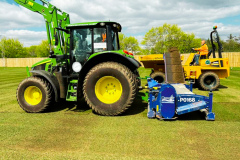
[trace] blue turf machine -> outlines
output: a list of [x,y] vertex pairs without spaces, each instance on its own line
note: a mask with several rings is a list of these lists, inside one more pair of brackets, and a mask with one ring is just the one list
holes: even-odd
[[199,110],[204,111],[206,114],[206,120],[215,120],[215,115],[212,111],[212,104],[213,94],[210,90],[209,97],[200,95],[197,95],[191,92],[191,86],[193,85],[177,84],[160,84],[158,83],[154,80],[150,78],[148,80],[149,94],[149,98],[148,115],[147,113],[148,118],[169,119],[175,119],[176,116],[179,115]]
[[174,48],[169,50],[169,53],[164,54],[165,68],[166,83],[161,84],[150,78],[147,79],[148,83],[149,94],[148,101],[148,112],[147,116],[149,118],[168,119],[166,120],[175,119],[179,115],[180,115],[199,110],[206,113],[206,120],[215,120],[215,115],[212,111],[213,94],[211,90],[208,96],[197,95],[192,92],[192,83],[189,85],[183,84],[185,83],[183,71],[181,64],[180,54],[179,54],[178,50]]

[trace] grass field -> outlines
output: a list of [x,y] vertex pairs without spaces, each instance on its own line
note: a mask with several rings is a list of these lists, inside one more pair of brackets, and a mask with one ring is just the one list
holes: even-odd
[[[177,121],[161,121],[147,118],[147,104],[138,99],[134,103],[132,107],[123,115],[114,117],[109,117],[99,116],[93,113],[82,100],[81,104],[68,103],[64,102],[56,104],[54,109],[47,113],[35,114],[26,113],[18,106],[15,95],[18,84],[26,77],[26,72],[24,68],[0,68],[0,159],[104,159],[197,159],[207,160],[214,159],[240,159],[240,85],[239,81],[240,73],[240,68],[232,68],[231,75],[228,79],[222,80],[220,88],[214,92],[214,99],[213,110],[216,115],[216,121],[205,121],[203,115],[198,112],[182,115]],[[141,77],[147,75],[150,71],[140,68]],[[198,94],[207,95],[209,92],[194,89],[194,92]]]

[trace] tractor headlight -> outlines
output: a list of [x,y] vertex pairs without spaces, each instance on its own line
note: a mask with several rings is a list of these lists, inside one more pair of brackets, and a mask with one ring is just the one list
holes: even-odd
[[105,26],[105,23],[103,22],[100,23],[101,26]]
[[82,66],[79,62],[75,62],[72,64],[72,68],[74,72],[80,72],[81,68],[82,70]]

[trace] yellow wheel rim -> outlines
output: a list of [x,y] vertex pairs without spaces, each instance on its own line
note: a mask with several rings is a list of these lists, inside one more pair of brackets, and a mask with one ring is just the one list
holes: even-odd
[[27,103],[31,105],[36,105],[40,103],[42,99],[42,93],[40,89],[38,87],[34,86],[29,86],[29,88],[28,86],[24,92],[24,97]]
[[120,98],[122,94],[122,86],[118,79],[114,78],[116,77],[109,76],[105,76],[105,77],[100,78],[97,82],[95,86],[95,93],[98,99],[102,102],[107,104],[111,104],[117,102]]

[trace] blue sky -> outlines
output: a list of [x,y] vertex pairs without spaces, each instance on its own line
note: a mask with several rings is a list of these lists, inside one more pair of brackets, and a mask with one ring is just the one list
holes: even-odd
[[[90,0],[73,0],[69,1],[63,0],[52,0],[49,2],[57,6],[57,7],[70,14],[71,23],[94,21],[107,21],[109,20],[119,22],[123,28],[122,32],[127,36],[134,36],[141,42],[145,34],[153,27],[161,26],[165,23],[176,24],[184,31],[189,33],[193,33],[198,37],[207,39],[214,25],[218,25],[218,31],[222,39],[226,39],[231,33],[235,36],[240,36],[240,0],[200,0],[153,0],[149,1],[143,0]],[[14,0],[0,0],[0,35],[9,38],[17,38],[26,46],[35,45],[39,44],[43,39],[47,39],[44,20],[42,16],[19,6]],[[37,0],[35,1],[39,2],[41,1]]]
[[226,25],[234,25],[239,26],[240,24],[240,14],[238,14],[238,15],[226,17],[225,18],[221,18],[214,21],[217,23],[222,23]]

